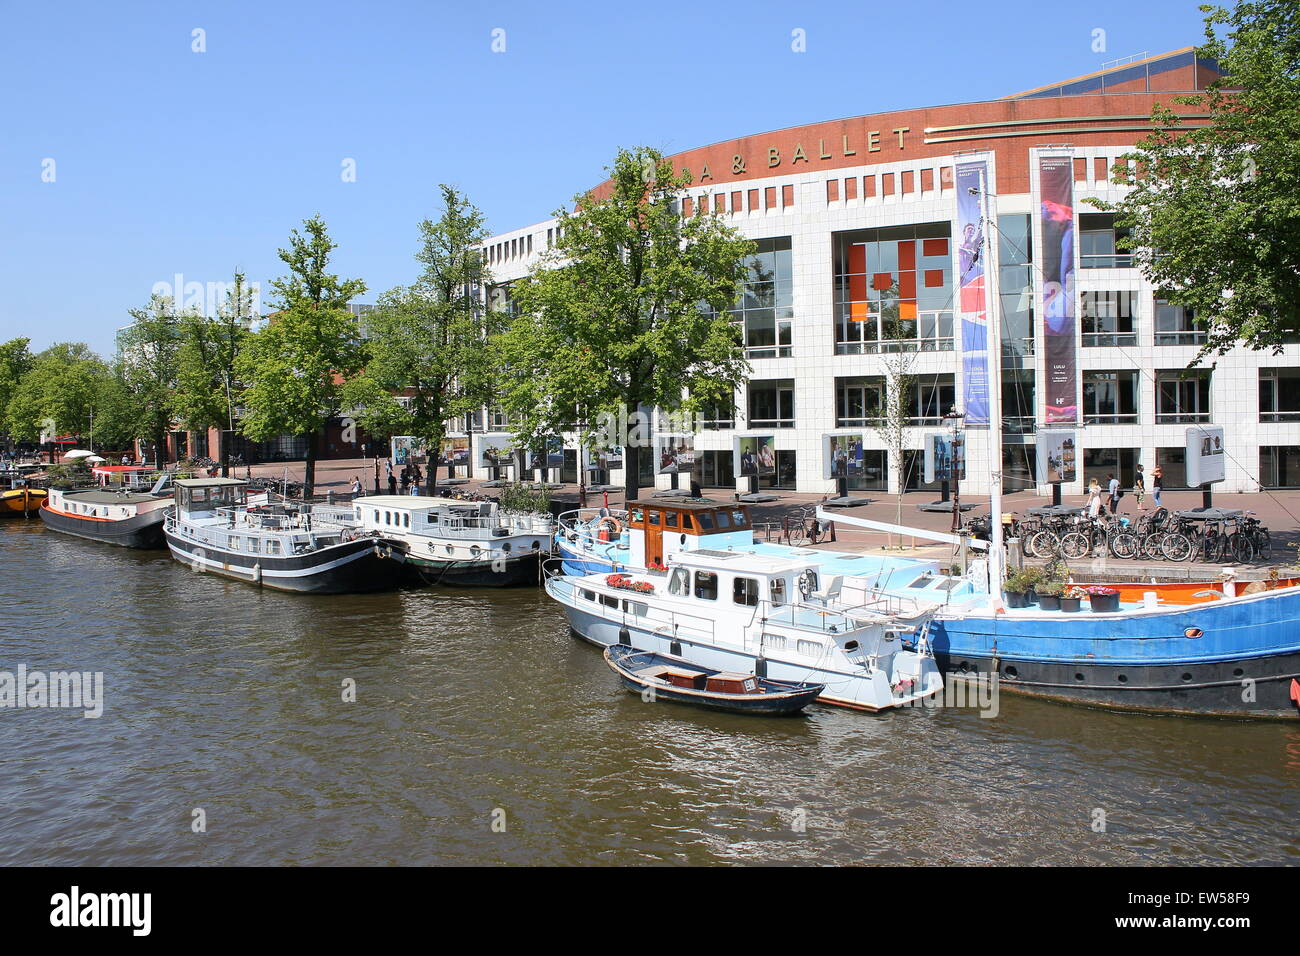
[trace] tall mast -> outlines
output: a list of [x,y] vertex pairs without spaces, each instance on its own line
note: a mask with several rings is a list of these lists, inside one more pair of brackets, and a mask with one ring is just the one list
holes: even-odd
[[988,165],[984,164],[980,177],[981,228],[984,263],[984,287],[986,323],[986,340],[988,344],[988,399],[990,442],[990,475],[991,539],[988,560],[990,594],[996,599],[1000,596],[1005,571],[1002,511],[1002,484],[1003,450],[1002,430],[1001,323],[1000,298],[998,294],[998,265],[995,239],[996,227],[991,217],[987,178]]

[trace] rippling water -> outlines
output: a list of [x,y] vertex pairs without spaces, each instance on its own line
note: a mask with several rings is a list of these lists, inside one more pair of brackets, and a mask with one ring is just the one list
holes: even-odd
[[[0,863],[59,864],[814,863],[1300,863],[1300,722],[1253,723],[1110,714],[1002,695],[1000,716],[985,720],[970,710],[918,711],[875,717],[815,707],[801,720],[761,720],[646,703],[622,690],[596,650],[571,637],[560,612],[540,590],[481,591],[425,590],[356,597],[308,597],[272,592],[191,572],[162,552],[131,552],[63,536],[22,520],[0,522],[0,573],[6,601],[0,620],[0,669],[104,671],[105,716],[86,720],[75,710],[0,710]],[[206,833],[190,829],[195,807],[206,813]],[[356,703],[341,700],[347,678],[357,682]]]

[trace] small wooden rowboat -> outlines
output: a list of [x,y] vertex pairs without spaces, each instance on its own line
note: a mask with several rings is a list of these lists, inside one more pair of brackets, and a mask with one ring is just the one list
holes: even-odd
[[679,657],[648,651],[640,651],[626,644],[612,644],[604,650],[605,661],[619,676],[627,689],[645,696],[735,713],[772,716],[793,715],[801,711],[824,691],[826,685],[773,680],[750,674],[729,673],[706,668]]

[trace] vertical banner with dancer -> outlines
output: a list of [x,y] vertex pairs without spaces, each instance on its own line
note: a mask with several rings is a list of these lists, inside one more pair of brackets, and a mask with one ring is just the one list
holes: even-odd
[[1039,155],[1039,223],[1042,241],[1034,253],[1042,268],[1039,313],[1042,317],[1045,360],[1045,424],[1078,424],[1078,385],[1076,313],[1076,246],[1074,205],[1074,171],[1073,154]]
[[958,312],[960,317],[963,381],[963,404],[966,425],[987,425],[989,421],[988,393],[989,383],[988,344],[989,340],[985,290],[986,276],[985,272],[987,231],[982,217],[983,195],[989,177],[987,161],[982,159],[956,164],[957,210]]

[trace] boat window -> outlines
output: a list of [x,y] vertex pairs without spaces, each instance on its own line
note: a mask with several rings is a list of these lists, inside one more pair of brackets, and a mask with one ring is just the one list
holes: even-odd
[[656,526],[660,525],[660,513],[656,511],[648,511],[648,523],[651,525]]
[[701,529],[705,531],[712,530],[714,526],[713,513],[705,511],[696,513],[695,517]]
[[630,514],[630,521],[633,523],[642,523],[644,520],[644,512],[640,509],[634,509]]
[[678,527],[678,514],[674,512],[665,512],[664,517],[665,527],[674,528]]
[[586,589],[581,589],[581,596],[586,600],[591,601],[595,601],[596,596],[594,592],[590,590]]
[[766,648],[780,650],[784,650],[787,646],[787,638],[783,635],[764,633],[761,639],[761,645]]
[[271,539],[266,542],[266,553],[269,555],[278,555],[280,552],[280,542],[277,540]]
[[258,553],[260,550],[259,543],[259,539],[251,536],[248,540],[248,551],[251,553]]
[[718,595],[718,582],[717,575],[711,572],[695,571],[695,596],[700,599],[711,600],[716,600]]
[[759,583],[757,579],[750,578],[736,577],[733,582],[733,602],[738,605],[751,606],[757,606],[759,599]]
[[769,583],[769,590],[770,602],[775,606],[782,606],[786,601],[786,584],[785,579],[777,577],[772,579]]
[[745,511],[737,510],[731,513],[735,527],[740,528],[744,527],[747,524]]
[[392,513],[385,510],[385,524],[390,525],[392,524]]
[[639,617],[644,616],[648,613],[648,605],[642,602],[624,600],[622,603],[624,612],[633,616]]
[[689,590],[689,573],[686,569],[680,568],[675,568],[672,573],[668,589],[670,594],[676,596],[684,596],[688,594]]
[[609,595],[601,595],[601,603],[607,607],[616,608],[619,606],[619,600],[617,597]]
[[920,576],[908,585],[909,588],[924,588],[933,580],[928,573]]
[[729,513],[723,510],[716,513],[717,524],[719,528],[728,528],[730,525]]
[[376,524],[380,522],[380,512],[376,509],[374,512],[374,519],[373,519]]
[[406,512],[403,516],[403,525],[406,529],[410,527],[410,514]]
[[233,535],[228,537],[228,546],[230,550],[239,550],[239,541],[238,537]]
[[820,642],[808,640],[799,639],[796,646],[797,652],[804,656],[815,657],[819,656],[824,646]]

